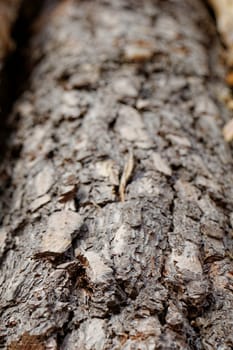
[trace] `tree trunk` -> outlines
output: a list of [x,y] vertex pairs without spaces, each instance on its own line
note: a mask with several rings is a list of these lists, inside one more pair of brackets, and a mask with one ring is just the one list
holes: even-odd
[[30,47],[31,59],[34,65],[29,86],[16,103],[8,124],[14,129],[8,141],[7,153],[1,165],[1,181],[5,187],[2,195],[1,262],[1,309],[0,320],[2,349],[60,349],[64,350],[141,349],[233,349],[233,296],[232,292],[233,264],[232,260],[233,192],[232,158],[230,146],[224,143],[221,131],[230,114],[221,101],[230,97],[222,79],[224,70],[219,59],[220,47],[208,12],[201,1],[118,0],[80,1],[66,0],[47,6],[35,25]]

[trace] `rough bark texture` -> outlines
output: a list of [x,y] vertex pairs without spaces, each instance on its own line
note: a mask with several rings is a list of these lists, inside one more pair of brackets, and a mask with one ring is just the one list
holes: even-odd
[[208,45],[216,39],[210,18],[202,2],[198,0],[174,1],[138,0],[98,1],[68,1],[61,2],[45,12],[36,26],[38,34],[32,39],[31,53],[35,66],[29,88],[17,103],[9,123],[15,130],[9,139],[8,152],[2,165],[1,181],[5,189],[2,196],[1,261],[1,314],[0,318],[2,349],[82,349],[86,350],[119,349],[233,349],[232,239],[233,212],[232,191],[232,157],[230,147],[224,143],[220,129],[230,116],[217,99],[225,96],[224,85],[219,77],[223,72],[218,59],[218,44]]

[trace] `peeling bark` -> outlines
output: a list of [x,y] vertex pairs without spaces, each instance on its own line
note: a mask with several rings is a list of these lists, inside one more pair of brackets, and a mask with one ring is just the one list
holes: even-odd
[[230,146],[224,143],[221,130],[230,115],[218,99],[225,89],[222,79],[223,69],[218,59],[219,48],[216,35],[207,11],[201,1],[120,0],[116,1],[75,1],[69,0],[52,4],[35,24],[36,32],[31,41],[30,52],[34,66],[29,87],[17,102],[9,122],[15,129],[8,141],[8,151],[2,164],[1,179],[5,187],[2,197],[1,258],[0,293],[1,307],[0,322],[1,326],[0,337],[3,349],[206,349],[233,349],[232,327],[233,317],[232,270],[233,189],[232,156]]

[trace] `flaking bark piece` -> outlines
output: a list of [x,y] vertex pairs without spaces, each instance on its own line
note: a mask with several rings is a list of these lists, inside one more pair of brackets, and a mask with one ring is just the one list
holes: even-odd
[[125,164],[123,172],[121,177],[119,189],[120,200],[123,202],[125,201],[125,192],[126,186],[132,174],[132,173],[134,166],[134,160],[133,153],[134,152],[130,151],[128,157],[128,158]]
[[60,195],[59,199],[57,200],[61,203],[66,203],[66,202],[74,200],[75,197],[77,192],[78,186],[76,183],[71,190],[64,193]]
[[154,53],[154,46],[152,42],[143,40],[136,40],[136,41],[128,43],[124,49],[124,60],[127,62],[143,62],[147,61],[151,59]]
[[52,197],[48,194],[45,194],[45,195],[34,200],[30,205],[30,210],[33,212],[37,211],[39,209],[49,202],[50,202],[51,198]]
[[70,247],[75,234],[81,228],[82,222],[81,216],[77,213],[69,210],[62,210],[64,211],[55,212],[49,216],[47,229],[43,235],[41,245],[40,253],[44,253],[48,252],[58,254],[65,252]]
[[167,162],[163,159],[162,158],[159,153],[154,153],[152,157],[153,158],[153,162],[156,169],[158,171],[168,176],[170,176],[172,175],[172,171],[170,167],[168,166]]
[[50,165],[46,165],[37,175],[35,178],[35,182],[34,183],[36,194],[38,197],[43,195],[47,193],[51,188],[53,185],[55,181],[54,176],[55,175],[53,167]]

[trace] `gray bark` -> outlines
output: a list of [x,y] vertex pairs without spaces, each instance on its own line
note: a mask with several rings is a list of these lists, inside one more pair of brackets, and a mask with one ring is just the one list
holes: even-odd
[[219,59],[220,48],[209,14],[201,1],[158,1],[154,0],[78,1],[67,0],[46,8],[36,25],[30,48],[31,57],[34,66],[29,87],[17,102],[8,123],[15,128],[8,142],[8,151],[1,165],[1,181],[5,187],[2,197],[1,257],[0,296],[1,304],[0,333],[3,349],[97,349],[229,349],[233,348],[232,239],[233,212],[232,189],[232,156],[230,146],[224,143],[221,131],[224,124],[229,118],[228,112],[221,101],[230,97],[222,79],[224,71]]

